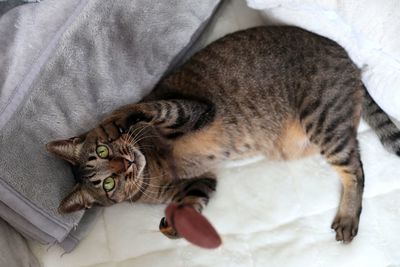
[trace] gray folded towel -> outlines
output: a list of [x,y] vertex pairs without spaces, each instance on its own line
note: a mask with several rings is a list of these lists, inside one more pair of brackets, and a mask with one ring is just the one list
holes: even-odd
[[40,0],[0,0],[0,17],[5,13],[11,9],[17,6],[30,2],[40,2]]
[[[0,266],[5,267],[22,267],[26,266],[33,267],[38,267],[40,266],[38,261],[32,253],[25,239],[18,233],[7,223],[4,220],[0,219]],[[1,201],[0,206],[1,208]]]
[[64,162],[49,155],[43,145],[50,140],[69,137],[79,134],[94,126],[106,114],[121,105],[138,101],[147,94],[168,68],[178,61],[198,35],[218,4],[219,0],[170,0],[166,1],[130,0],[107,1],[99,0],[71,0],[67,1],[47,0],[39,4],[19,6],[1,17],[0,25],[0,200],[6,208],[0,208],[0,215],[24,234],[43,243],[60,243],[69,252],[84,234],[78,228],[87,229],[96,212],[84,219],[86,226],[81,222],[84,211],[62,216],[57,211],[58,203],[73,188],[74,180],[70,168]]

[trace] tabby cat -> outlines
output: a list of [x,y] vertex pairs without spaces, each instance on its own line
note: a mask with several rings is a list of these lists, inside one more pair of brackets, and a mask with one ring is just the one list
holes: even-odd
[[[216,189],[215,171],[221,162],[261,154],[271,159],[285,160],[297,158],[319,152],[339,175],[344,186],[337,214],[332,224],[338,241],[350,242],[357,233],[362,203],[364,177],[356,134],[361,115],[377,133],[383,144],[400,157],[400,131],[372,99],[361,82],[360,72],[344,50],[335,42],[296,27],[282,26],[270,26],[253,28],[230,34],[216,41],[196,54],[177,70],[161,80],[151,93],[140,103],[124,106],[114,112],[95,128],[80,136],[65,140],[51,142],[47,146],[48,150],[72,164],[79,182],[70,194],[60,203],[59,212],[68,213],[98,205],[108,206],[125,200],[158,203],[173,202],[190,205],[200,212],[208,202],[210,196]],[[160,223],[160,231],[172,239],[179,236],[163,217]]]

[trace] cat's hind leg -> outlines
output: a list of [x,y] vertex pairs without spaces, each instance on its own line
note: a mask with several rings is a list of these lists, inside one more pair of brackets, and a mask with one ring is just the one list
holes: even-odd
[[358,143],[356,137],[356,131],[353,129],[349,129],[346,133],[336,132],[336,140],[329,142],[325,140],[321,145],[321,153],[340,176],[343,189],[338,211],[331,227],[336,231],[336,241],[350,242],[356,235],[358,231],[359,220],[362,207],[362,199],[364,184],[364,174],[360,157]]
[[346,242],[350,242],[357,234],[362,205],[362,199],[364,184],[364,174],[360,157],[358,142],[356,137],[358,124],[361,113],[361,95],[358,90],[347,94],[340,91],[331,91],[332,97],[320,98],[327,102],[322,103],[315,99],[310,98],[306,99],[300,114],[301,121],[312,143],[316,144],[327,161],[336,171],[340,176],[343,189],[338,211],[331,227],[336,231],[336,240]]

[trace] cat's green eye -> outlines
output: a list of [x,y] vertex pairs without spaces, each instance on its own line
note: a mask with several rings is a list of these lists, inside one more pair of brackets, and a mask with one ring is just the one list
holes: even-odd
[[114,189],[115,185],[115,181],[113,177],[106,177],[108,178],[104,179],[103,183],[103,187],[106,192],[108,192]]
[[108,157],[109,155],[109,151],[107,147],[103,145],[99,145],[98,147],[97,145],[96,152],[99,157],[104,159]]

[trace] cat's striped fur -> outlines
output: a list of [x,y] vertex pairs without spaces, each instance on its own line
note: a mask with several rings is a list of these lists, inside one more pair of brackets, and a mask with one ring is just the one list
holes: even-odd
[[[212,173],[220,163],[228,159],[237,159],[261,153],[270,158],[286,160],[320,152],[341,177],[343,188],[339,209],[331,228],[336,229],[336,239],[348,242],[357,234],[363,194],[364,176],[356,134],[361,114],[376,132],[385,146],[400,156],[400,132],[367,93],[360,79],[360,72],[342,48],[332,41],[295,27],[276,26],[255,28],[231,34],[213,43],[195,55],[185,64],[162,80],[142,102],[120,108],[107,118],[95,129],[77,138],[49,143],[51,151],[73,163],[80,182],[72,193],[59,205],[62,212],[70,212],[97,204],[108,205],[125,200],[166,203],[170,201],[189,203],[200,211],[208,201],[210,194],[215,191],[215,179]],[[101,159],[93,153],[100,144],[107,146],[111,155],[106,159]],[[104,192],[101,185],[109,175],[117,182],[112,192]],[[159,227],[169,237],[177,236],[175,231],[162,220]]]

